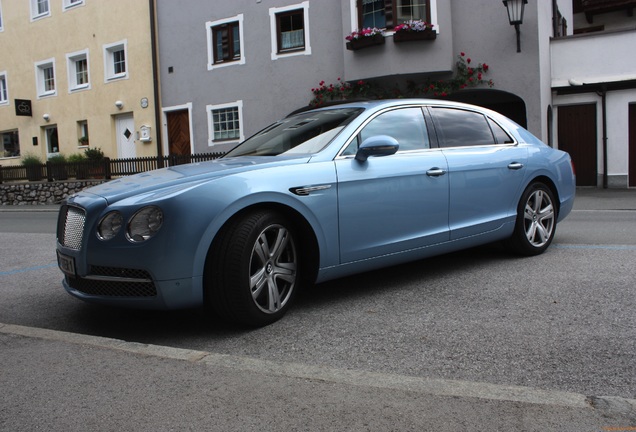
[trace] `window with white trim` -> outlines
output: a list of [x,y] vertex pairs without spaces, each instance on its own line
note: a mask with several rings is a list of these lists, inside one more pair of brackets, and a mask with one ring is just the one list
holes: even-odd
[[20,157],[20,150],[19,135],[18,130],[11,130],[9,131],[4,131],[0,132],[0,157]]
[[208,105],[206,109],[208,113],[209,133],[209,141],[210,145],[232,142],[238,142],[244,139],[242,123],[241,121],[242,115],[242,101],[238,101],[233,103],[218,105]]
[[57,94],[55,71],[55,59],[50,59],[36,63],[35,67],[36,71],[36,85],[38,98],[53,96]]
[[386,28],[390,29],[402,23],[412,20],[421,20],[428,23],[432,23],[435,21],[432,17],[431,10],[435,0],[355,0],[357,11],[357,28]]
[[309,34],[309,1],[298,4],[284,7],[269,9],[271,33],[271,42],[272,50],[271,54],[272,60],[288,56],[297,55],[311,55],[311,48]]
[[77,6],[84,5],[86,1],[82,0],[64,0],[63,3],[63,9],[66,10],[73,8]]
[[35,20],[49,16],[50,16],[50,4],[49,0],[30,0],[31,16],[31,20]]
[[236,16],[220,20],[206,22],[207,41],[208,49],[208,70],[212,70],[216,68],[230,65],[245,64],[243,29],[243,13]]
[[128,78],[127,53],[127,41],[122,41],[104,46],[104,58],[105,82],[109,81]]
[[90,88],[89,69],[88,50],[74,52],[76,53],[67,54],[67,66],[69,86],[69,92],[73,92]]
[[0,0],[0,32],[4,31],[3,30],[3,21],[2,8],[2,4]]
[[8,91],[7,76],[5,71],[1,72],[0,73],[0,106],[3,105],[8,105],[9,101]]
[[44,128],[45,138],[47,149],[47,154],[48,154],[47,158],[55,154],[59,153],[59,145],[58,130],[57,125],[51,125],[53,126],[48,126]]

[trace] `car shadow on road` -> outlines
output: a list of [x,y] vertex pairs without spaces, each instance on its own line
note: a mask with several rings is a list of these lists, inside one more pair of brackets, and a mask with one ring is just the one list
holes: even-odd
[[[217,320],[204,308],[172,311],[160,311],[116,308],[82,303],[78,302],[72,315],[67,322],[70,327],[64,330],[85,334],[151,344],[186,345],[199,339],[212,340],[225,340],[239,337],[259,330],[225,323]],[[519,258],[508,253],[496,244],[481,247],[372,271],[310,286],[299,292],[292,310],[293,314],[311,313],[334,304],[346,302],[361,302],[370,297],[386,295],[387,291],[397,293],[409,286],[427,279],[435,279],[450,273],[469,270],[473,266],[483,266],[490,260],[512,259]],[[437,287],[429,284],[426,289],[432,294]],[[285,325],[285,317],[275,325]]]

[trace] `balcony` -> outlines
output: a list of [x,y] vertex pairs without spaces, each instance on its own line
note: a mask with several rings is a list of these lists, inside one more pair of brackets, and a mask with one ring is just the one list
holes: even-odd
[[636,29],[630,29],[611,32],[605,32],[584,34],[555,39],[551,43],[552,88],[564,92],[576,92],[588,87],[598,87],[602,84],[610,88],[636,88],[636,57],[632,55],[636,33]]
[[629,17],[633,16],[633,10],[636,5],[636,0],[581,0],[581,7],[586,16],[588,23],[593,23],[593,15],[617,11],[624,10]]

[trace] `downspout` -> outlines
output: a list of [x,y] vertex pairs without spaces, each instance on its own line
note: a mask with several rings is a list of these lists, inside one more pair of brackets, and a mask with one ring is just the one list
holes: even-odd
[[159,74],[157,48],[156,19],[156,15],[155,0],[149,0],[150,22],[152,61],[152,73],[153,79],[155,118],[156,130],[157,156],[158,167],[160,168],[164,167],[163,156],[161,118],[161,105],[159,87]]
[[606,189],[608,188],[608,152],[607,143],[608,139],[607,134],[607,112],[606,101],[607,87],[604,83],[601,87],[600,95],[602,99],[602,142],[603,164],[603,188]]

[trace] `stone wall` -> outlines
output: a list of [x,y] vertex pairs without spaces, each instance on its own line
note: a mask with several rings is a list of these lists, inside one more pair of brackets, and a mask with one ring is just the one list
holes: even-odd
[[63,199],[88,187],[104,182],[104,180],[76,180],[72,181],[40,182],[11,183],[5,184],[0,184],[0,205],[4,206],[11,205],[52,205],[59,204]]

